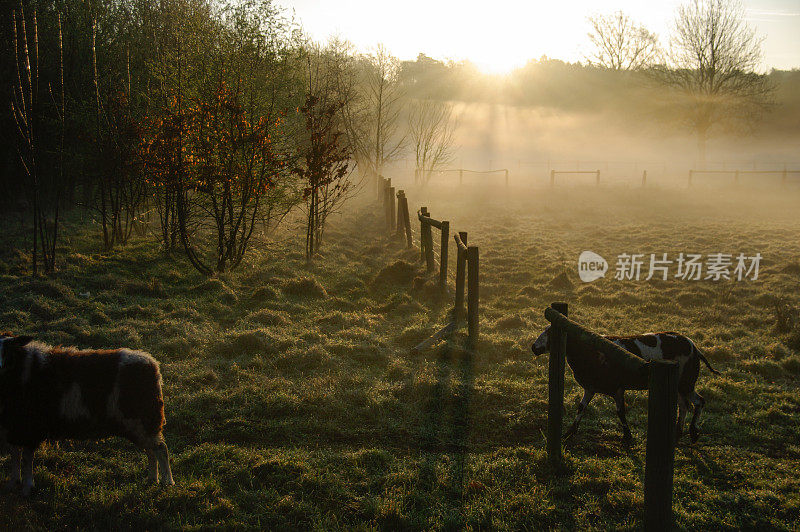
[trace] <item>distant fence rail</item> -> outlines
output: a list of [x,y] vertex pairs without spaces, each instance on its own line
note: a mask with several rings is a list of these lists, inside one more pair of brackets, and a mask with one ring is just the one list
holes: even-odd
[[[459,184],[463,184],[464,174],[490,174],[503,173],[505,178],[505,185],[509,186],[509,170],[505,168],[501,169],[487,170],[486,171],[469,169],[460,168],[456,169],[450,169],[436,170],[431,173],[441,174],[446,173],[458,173],[459,177]],[[414,180],[415,184],[420,182],[420,170],[415,170]]]
[[693,169],[689,170],[688,181],[688,186],[692,185],[694,176],[697,174],[720,174],[733,175],[735,183],[738,183],[741,175],[781,175],[781,184],[786,185],[788,178],[788,174],[800,174],[800,170],[790,170],[785,168],[782,170],[699,170]]
[[673,361],[654,360],[646,362],[600,335],[567,318],[568,308],[566,303],[554,303],[543,312],[546,319],[551,323],[550,342],[550,356],[548,366],[548,425],[546,446],[548,459],[555,467],[560,467],[562,460],[561,436],[564,396],[564,384],[567,341],[575,342],[600,352],[618,369],[623,383],[637,387],[648,386],[648,420],[645,467],[644,496],[644,530],[670,530],[672,523],[672,495],[673,489],[675,434],[677,415],[678,365]]
[[596,170],[551,170],[550,175],[550,183],[551,187],[555,185],[555,178],[557,174],[590,174],[595,175],[596,179],[596,185],[600,185],[600,169]]

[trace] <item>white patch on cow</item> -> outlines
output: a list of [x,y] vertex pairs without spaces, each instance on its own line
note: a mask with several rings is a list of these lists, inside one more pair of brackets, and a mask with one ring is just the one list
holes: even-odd
[[158,366],[158,362],[148,353],[141,351],[124,348],[119,350],[120,360],[120,370],[124,365],[139,363]]
[[61,400],[60,407],[60,413],[63,418],[72,421],[89,418],[90,414],[86,406],[83,401],[81,389],[76,381],[64,395]]
[[656,346],[650,346],[638,339],[635,339],[634,342],[638,347],[642,357],[646,360],[658,360],[663,359],[663,352],[661,346],[661,340],[660,336],[648,334],[647,336],[655,337],[656,341]]

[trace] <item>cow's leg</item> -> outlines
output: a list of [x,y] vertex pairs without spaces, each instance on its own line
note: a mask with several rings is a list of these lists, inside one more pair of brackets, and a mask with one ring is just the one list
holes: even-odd
[[17,488],[21,485],[21,461],[22,451],[21,447],[13,446],[12,445],[10,458],[11,464],[10,476],[6,486],[8,489],[13,490]]
[[163,439],[156,445],[155,452],[158,462],[158,466],[161,476],[160,483],[164,486],[174,485],[174,481],[172,476],[167,447]]
[[697,426],[697,422],[700,415],[705,404],[705,399],[696,392],[694,392],[691,400],[694,406],[694,411],[690,425],[690,434],[691,442],[694,443],[699,439],[699,429]]
[[569,440],[576,432],[585,410],[595,394],[594,390],[584,390],[584,394],[582,399],[578,406],[576,417],[572,424],[564,435],[564,440]]
[[155,448],[151,447],[146,447],[145,450],[148,460],[148,482],[152,483],[156,483],[158,480],[158,460]]
[[627,422],[624,395],[624,389],[619,389],[614,397],[616,404],[616,411],[622,425],[623,431],[623,443],[628,444],[632,441],[632,435]]
[[33,471],[33,467],[35,448],[26,447],[22,449],[22,495],[26,497],[30,496],[34,488]]
[[685,396],[678,394],[678,415],[676,427],[675,432],[675,442],[678,442],[682,435],[682,430],[689,407]]

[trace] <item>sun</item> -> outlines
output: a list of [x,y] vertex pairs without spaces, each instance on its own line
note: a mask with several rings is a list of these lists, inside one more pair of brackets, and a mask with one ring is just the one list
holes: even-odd
[[516,69],[523,67],[527,62],[527,58],[517,58],[505,56],[495,56],[484,58],[473,58],[469,60],[484,74],[499,76],[508,75]]

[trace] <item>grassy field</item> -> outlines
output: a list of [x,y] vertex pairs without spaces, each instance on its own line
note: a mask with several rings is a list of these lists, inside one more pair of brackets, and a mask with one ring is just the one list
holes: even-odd
[[[166,258],[152,241],[138,240],[118,251],[100,254],[96,230],[72,224],[61,270],[50,278],[30,279],[13,222],[8,222],[0,263],[0,329],[31,333],[50,343],[91,347],[131,346],[151,351],[163,364],[167,416],[166,439],[172,454],[176,486],[165,490],[145,483],[145,457],[124,441],[51,443],[40,451],[35,477],[39,491],[29,501],[8,493],[0,494],[0,528],[114,528],[429,529],[637,528],[642,522],[646,393],[628,394],[634,445],[625,449],[612,401],[598,397],[590,406],[560,473],[545,463],[546,357],[534,358],[529,346],[546,324],[542,310],[553,301],[566,301],[575,320],[605,334],[677,329],[693,338],[723,375],[715,377],[702,368],[697,390],[707,399],[700,442],[691,446],[685,438],[676,450],[675,509],[677,527],[709,529],[797,529],[800,524],[800,220],[798,194],[711,194],[621,189],[608,190],[534,190],[456,195],[409,193],[412,209],[426,203],[434,217],[449,219],[453,230],[466,230],[481,252],[481,340],[472,356],[462,350],[463,335],[428,352],[410,357],[409,348],[445,323],[448,301],[438,300],[430,284],[422,284],[417,254],[382,236],[377,207],[353,206],[351,213],[332,223],[322,258],[310,266],[303,261],[300,236],[257,247],[240,271],[210,279],[201,278],[180,257]],[[587,248],[613,261],[619,253],[762,253],[759,281],[578,281],[576,256]],[[567,420],[571,419],[581,392],[567,371]]]

